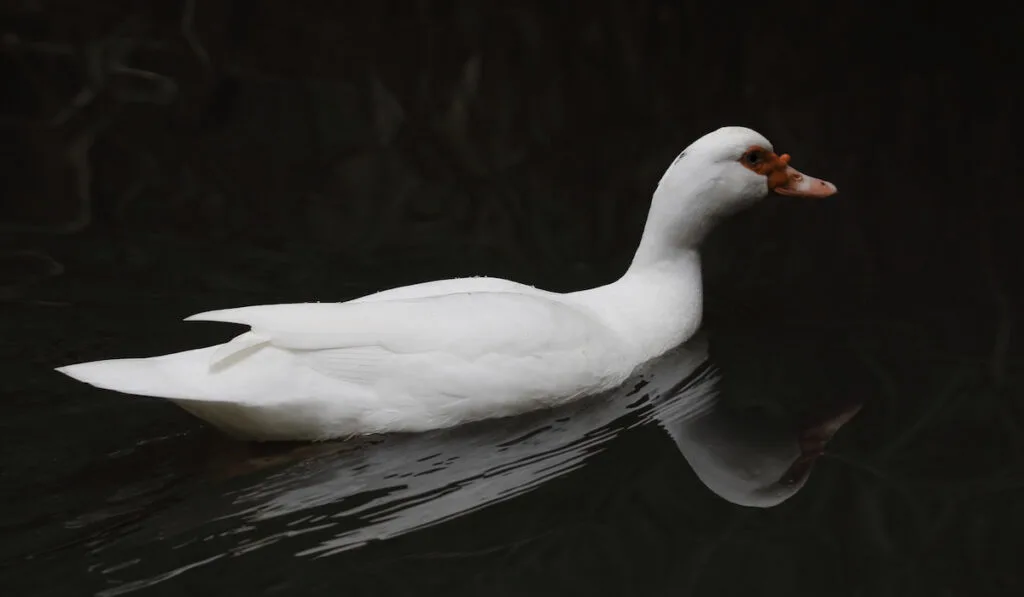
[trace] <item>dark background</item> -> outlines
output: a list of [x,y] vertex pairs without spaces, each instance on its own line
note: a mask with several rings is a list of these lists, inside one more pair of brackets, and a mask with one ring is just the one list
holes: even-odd
[[[224,328],[183,326],[179,319],[193,312],[242,304],[346,299],[383,288],[451,276],[495,275],[563,292],[605,283],[624,272],[638,241],[653,187],[673,157],[693,139],[722,125],[745,125],[762,132],[803,171],[835,182],[841,194],[819,203],[772,197],[718,229],[706,246],[707,325],[727,389],[805,403],[857,395],[867,406],[843,434],[848,467],[834,471],[833,490],[813,495],[729,537],[791,546],[805,560],[750,564],[734,542],[716,562],[669,559],[664,546],[682,539],[653,530],[603,539],[604,557],[587,550],[596,540],[559,535],[568,559],[521,576],[522,563],[504,552],[404,572],[435,589],[464,576],[488,577],[488,592],[523,595],[544,589],[677,594],[687,570],[710,566],[721,575],[687,587],[722,596],[770,569],[770,587],[749,581],[761,594],[1013,594],[1020,590],[1022,424],[1020,316],[1023,280],[1020,179],[1020,22],[1011,3],[924,4],[656,2],[356,2],[7,0],[0,40],[0,384],[4,487],[12,490],[4,524],[23,530],[60,522],[60,511],[27,518],[22,506],[35,495],[76,492],[65,475],[96,463],[119,444],[198,425],[176,408],[85,389],[55,376],[50,367],[82,360],[169,352],[224,339]],[[562,491],[585,501],[599,479],[580,477]],[[521,509],[573,508],[562,499],[523,498]],[[794,526],[825,538],[812,550]],[[664,503],[672,482],[645,488]]]

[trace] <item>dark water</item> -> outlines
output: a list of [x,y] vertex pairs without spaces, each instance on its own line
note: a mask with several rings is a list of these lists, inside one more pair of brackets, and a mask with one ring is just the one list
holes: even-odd
[[[814,595],[1019,595],[1024,528],[1024,353],[1019,338],[1024,289],[1017,66],[1024,58],[1011,7],[977,3],[951,11],[804,2],[767,6],[660,1],[593,2],[575,11],[550,3],[406,2],[105,2],[15,2],[0,8],[0,361],[0,595]],[[802,170],[838,184],[835,200],[809,204],[774,197],[721,225],[705,246],[707,358],[694,346],[617,392],[560,410],[430,434],[315,446],[256,447],[230,442],[169,403],[93,390],[52,372],[55,365],[120,356],[162,354],[225,340],[235,328],[179,321],[193,312],[249,304],[353,298],[383,288],[454,276],[494,275],[562,292],[610,282],[624,270],[637,244],[654,184],[679,150],[698,136],[727,123],[757,128]],[[813,463],[802,452],[829,419],[862,405]],[[737,504],[765,494],[789,498],[770,508]]]
[[[193,296],[158,296],[121,286],[119,298],[74,297],[77,307],[50,300],[12,306],[22,316],[8,320],[18,347],[6,343],[5,376],[17,384],[5,403],[2,582],[7,594],[41,595],[222,593],[227,594],[400,594],[428,590],[458,594],[582,592],[615,595],[637,592],[853,594],[903,591],[939,583],[967,592],[982,583],[996,595],[1016,585],[1016,526],[1021,521],[1018,494],[1024,483],[1016,456],[1006,451],[1015,429],[1010,417],[979,435],[970,416],[998,406],[999,397],[965,368],[933,366],[915,372],[916,359],[902,357],[909,378],[887,372],[884,352],[876,348],[871,357],[792,322],[783,340],[775,329],[702,335],[618,391],[561,409],[440,432],[335,444],[256,447],[228,441],[171,405],[155,400],[123,397],[81,386],[42,367],[131,344],[143,353],[208,341],[226,330],[188,326],[160,313],[186,311]],[[855,403],[865,408],[841,430],[809,472],[800,467],[800,433]],[[897,395],[901,382],[920,391]]]

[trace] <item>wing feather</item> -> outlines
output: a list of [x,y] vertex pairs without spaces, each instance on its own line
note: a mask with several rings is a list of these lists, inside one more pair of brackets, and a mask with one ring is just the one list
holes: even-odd
[[616,386],[628,375],[628,359],[621,358],[621,339],[583,307],[567,304],[555,297],[502,292],[465,292],[436,296],[366,302],[265,305],[200,313],[188,319],[246,324],[252,329],[214,352],[217,363],[211,363],[211,372],[228,385],[234,380],[260,380],[261,392],[276,399],[292,393],[298,405],[305,400],[326,400],[337,417],[358,420],[362,429],[421,429],[441,427],[478,416],[499,416],[517,413],[541,403],[553,403]]
[[[190,316],[187,320],[237,323],[251,326],[251,332],[236,339],[239,349],[249,348],[259,340],[284,349],[308,351],[376,346],[398,355],[439,351],[466,357],[495,353],[522,356],[583,347],[599,337],[603,338],[612,333],[588,312],[549,297],[500,292],[466,292],[438,296],[359,303],[303,303],[254,306],[206,312]],[[218,360],[227,355],[218,353]]]

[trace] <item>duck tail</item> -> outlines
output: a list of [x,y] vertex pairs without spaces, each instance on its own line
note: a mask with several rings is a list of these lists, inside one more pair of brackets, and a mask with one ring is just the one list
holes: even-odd
[[[181,358],[170,360],[166,357],[126,358],[80,363],[56,368],[57,371],[81,382],[100,388],[135,395],[171,399],[194,400],[203,400],[207,399],[201,389],[190,383],[189,376],[177,374],[175,365],[181,365]],[[167,355],[175,357],[180,355]]]

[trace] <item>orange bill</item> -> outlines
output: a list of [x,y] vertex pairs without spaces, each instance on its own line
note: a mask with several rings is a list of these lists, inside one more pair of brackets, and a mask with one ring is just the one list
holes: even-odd
[[790,157],[787,153],[778,157],[778,161],[782,168],[782,176],[775,177],[778,182],[773,187],[772,182],[773,177],[769,176],[769,189],[780,195],[814,198],[824,198],[837,193],[837,186],[827,181],[806,175],[788,165]]
[[754,146],[748,149],[740,161],[747,168],[767,177],[769,190],[781,195],[798,197],[817,198],[822,198],[830,196],[838,192],[835,185],[827,181],[804,174],[789,165],[790,157],[787,153],[780,156],[763,148]]

